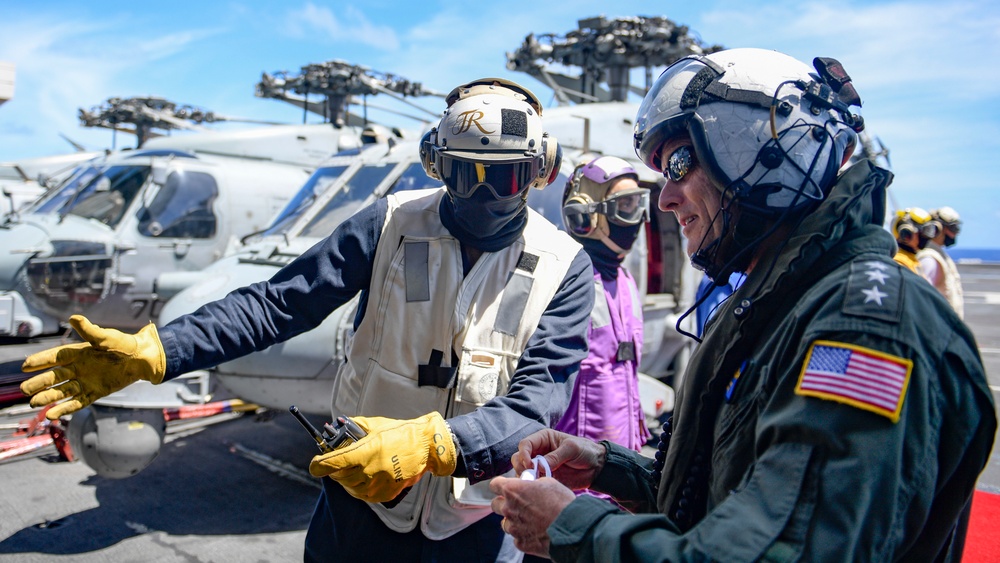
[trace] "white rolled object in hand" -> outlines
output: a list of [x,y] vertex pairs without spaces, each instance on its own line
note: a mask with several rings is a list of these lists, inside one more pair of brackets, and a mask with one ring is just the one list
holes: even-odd
[[541,477],[551,477],[551,469],[546,459],[542,456],[536,456],[532,461],[533,467],[529,469],[525,469],[521,474],[519,479],[523,480],[532,481],[538,478],[539,466],[542,469],[544,473]]

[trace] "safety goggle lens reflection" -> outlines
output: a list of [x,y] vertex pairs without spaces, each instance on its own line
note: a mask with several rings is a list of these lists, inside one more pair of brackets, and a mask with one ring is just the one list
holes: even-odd
[[467,161],[441,155],[439,159],[441,177],[451,193],[456,197],[465,198],[471,197],[480,186],[485,186],[497,199],[504,200],[520,196],[529,186],[535,175],[536,170],[534,161],[504,162],[489,164]]
[[648,215],[650,191],[645,188],[639,188],[635,190],[612,195],[606,200],[595,203],[588,203],[578,202],[565,204],[562,211],[564,224],[569,231],[580,236],[588,236],[596,227],[592,215],[598,213],[603,214],[612,222],[619,225],[628,226],[637,224],[644,220]]
[[604,201],[605,213],[609,220],[616,223],[626,225],[633,225],[639,223],[648,214],[649,202],[649,190],[644,188],[639,192],[633,192],[614,194]]

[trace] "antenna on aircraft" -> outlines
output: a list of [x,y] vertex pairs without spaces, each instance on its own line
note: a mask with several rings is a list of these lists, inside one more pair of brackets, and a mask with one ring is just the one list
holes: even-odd
[[[598,16],[579,20],[577,29],[560,36],[554,34],[528,35],[521,46],[514,53],[507,53],[507,69],[525,72],[552,88],[559,104],[618,101],[625,101],[629,91],[643,96],[652,83],[652,67],[666,66],[685,56],[693,54],[708,54],[723,49],[718,45],[707,46],[691,34],[689,28],[664,17],[649,17],[641,16],[611,19]],[[646,69],[646,86],[642,89],[630,85],[629,70],[642,67]],[[578,76],[570,76],[551,69],[552,64],[582,69]]]
[[[357,103],[353,98],[361,95],[363,108],[367,109],[366,98],[370,95],[385,94],[401,102],[428,114],[436,120],[440,115],[409,101],[407,97],[429,96],[444,97],[443,93],[424,88],[421,84],[393,74],[375,71],[363,66],[350,64],[341,60],[332,60],[327,62],[303,66],[298,76],[284,70],[273,74],[263,73],[254,93],[258,97],[280,99],[303,109],[303,122],[308,111],[321,116],[336,127],[347,125],[368,125],[367,114],[360,117],[350,114],[347,108],[350,103]],[[323,97],[320,101],[310,101],[309,96],[317,94]]]

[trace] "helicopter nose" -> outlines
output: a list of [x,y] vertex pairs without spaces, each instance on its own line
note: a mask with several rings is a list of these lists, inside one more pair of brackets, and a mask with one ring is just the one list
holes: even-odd
[[64,319],[75,313],[86,313],[87,309],[99,303],[107,294],[113,257],[104,243],[72,240],[52,241],[53,252],[49,255],[32,257],[28,262],[26,269],[27,283],[31,290],[27,297],[36,307],[57,318]]

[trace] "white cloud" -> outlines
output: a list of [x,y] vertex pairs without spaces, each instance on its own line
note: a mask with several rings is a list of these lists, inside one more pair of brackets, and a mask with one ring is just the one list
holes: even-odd
[[834,6],[824,3],[796,3],[782,2],[764,5],[751,10],[712,10],[703,15],[702,34],[729,46],[755,46],[779,49],[806,61],[817,55],[832,56],[841,60],[861,89],[917,87],[924,93],[939,93],[945,89],[962,97],[981,98],[1000,94],[1000,80],[984,80],[984,61],[994,61],[1000,56],[1000,12],[982,0],[968,0],[959,2],[897,2],[872,5]]
[[337,11],[340,17],[330,9],[307,2],[303,8],[290,12],[287,16],[284,31],[295,38],[312,37],[320,34],[317,38],[337,43],[356,42],[385,51],[396,51],[399,47],[399,41],[394,30],[388,26],[374,24],[360,10],[353,6],[338,6]]
[[[208,29],[175,31],[161,34],[147,33],[128,18],[94,21],[78,18],[62,24],[57,18],[36,16],[0,23],[0,59],[14,62],[16,66],[16,89],[14,99],[3,106],[0,142],[0,160],[61,152],[70,148],[58,137],[59,131],[99,148],[110,144],[108,131],[81,129],[77,116],[77,109],[100,105],[110,96],[145,95],[149,77],[158,76],[151,65],[190,50],[190,46],[221,31]],[[122,30],[137,30],[133,34]]]
[[[993,0],[848,1],[835,7],[812,0],[711,0],[697,4],[649,7],[635,0],[618,0],[613,6],[597,0],[584,0],[572,6],[521,1],[469,4],[443,2],[418,5],[387,0],[347,5],[331,0],[298,1],[293,12],[272,5],[232,6],[197,22],[157,18],[152,8],[119,13],[111,19],[82,5],[60,13],[56,7],[8,14],[0,22],[0,58],[17,64],[16,98],[0,107],[0,160],[57,153],[68,148],[56,135],[61,131],[96,148],[110,145],[110,132],[79,127],[75,109],[100,104],[110,96],[162,95],[180,103],[198,103],[221,113],[298,122],[302,112],[274,101],[253,98],[248,94],[261,69],[293,67],[338,58],[408,78],[443,92],[466,80],[492,75],[520,81],[549,102],[551,94],[544,85],[522,73],[507,71],[505,53],[517,49],[528,33],[564,35],[577,28],[578,18],[592,16],[666,15],[711,44],[775,48],[807,62],[816,55],[838,57],[856,82],[870,130],[889,146],[897,179],[894,189],[902,205],[940,206],[933,198],[947,195],[949,205],[991,214],[997,207],[987,194],[993,183],[991,164],[1000,148],[1000,78],[993,68],[1000,57],[1000,11]],[[969,222],[962,244],[987,246],[1000,239],[1000,222]],[[440,100],[417,100],[434,111],[440,109]],[[259,52],[247,50],[254,45],[267,45]],[[381,96],[370,103],[386,104]],[[632,74],[641,83],[641,71]]]

